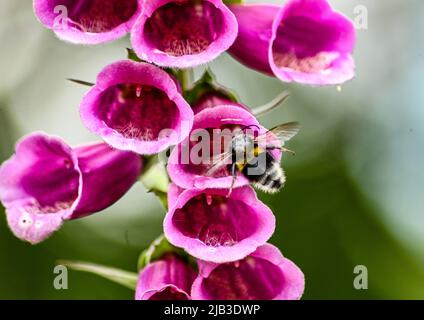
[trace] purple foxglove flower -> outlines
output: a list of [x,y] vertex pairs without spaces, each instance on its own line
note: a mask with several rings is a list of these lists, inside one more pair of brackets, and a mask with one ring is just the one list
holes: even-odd
[[167,72],[150,64],[125,60],[113,63],[104,68],[97,77],[96,85],[84,96],[80,109],[81,118],[86,127],[91,131],[103,137],[106,142],[117,149],[134,151],[140,154],[152,154],[160,152],[172,145],[178,144],[187,137],[191,129],[193,121],[193,112],[188,104],[183,98],[175,81]]
[[191,287],[196,275],[195,270],[180,258],[174,255],[169,255],[161,259],[150,264],[143,269],[140,274],[136,289],[136,300],[190,300]]
[[[221,144],[221,140],[218,136],[213,134],[213,129],[217,129],[224,135],[226,129],[231,129],[237,127],[255,126],[254,129],[258,126],[260,134],[266,133],[267,129],[261,126],[257,120],[247,108],[242,105],[229,101],[225,104],[212,106],[213,102],[223,103],[224,100],[214,98],[197,106],[195,110],[202,109],[194,117],[193,129],[189,137],[172,150],[168,163],[167,169],[172,181],[182,188],[230,188],[232,181],[232,177],[225,164],[223,167],[212,174],[208,174],[212,164],[212,158],[222,151],[216,145]],[[194,151],[202,140],[196,138],[200,130],[208,130],[211,147],[210,153],[208,156]],[[243,186],[250,183],[243,175],[238,174],[235,187]],[[277,159],[281,159],[281,152],[277,151],[272,151]],[[225,143],[222,143],[222,147],[225,147]]]
[[351,79],[354,75],[354,63],[352,55],[356,39],[355,29],[352,22],[341,14],[333,10],[326,0],[290,0],[282,6],[267,4],[231,5],[231,9],[236,16],[239,24],[239,36],[229,51],[233,56],[247,66],[264,73],[278,77],[281,81],[290,82],[295,81],[303,84],[320,85],[340,84]]
[[264,244],[271,236],[275,228],[275,218],[270,209],[258,199],[254,191],[250,186],[246,186],[234,189],[228,198],[228,189],[189,189],[183,190],[172,184],[168,192],[169,210],[164,221],[164,233],[169,242],[176,246],[184,249],[191,255],[199,259],[219,263],[234,261],[241,259],[256,250],[256,248]]
[[202,261],[198,261],[199,267],[199,275],[194,282],[192,289],[192,300],[297,300],[301,298],[304,290],[304,276],[301,270],[291,261],[283,257],[280,251],[274,246],[266,243],[244,259],[232,263],[218,264]]
[[40,21],[44,26],[53,30],[60,39],[77,44],[97,44],[115,40],[124,36],[130,31],[137,18],[141,13],[143,0],[34,0],[34,7],[35,13]]
[[212,108],[221,105],[234,104],[245,109],[246,110],[250,112],[248,108],[241,104],[236,104],[227,97],[222,94],[218,92],[208,92],[200,97],[198,101],[192,106],[192,108],[195,114],[196,114],[205,109]]
[[59,138],[40,133],[34,133],[25,137],[17,143],[15,154],[0,167],[0,199],[6,209],[8,224],[15,235],[20,239],[36,244],[44,240],[61,227],[64,221],[79,218],[102,210],[111,205],[123,196],[136,181],[141,171],[142,163],[140,156],[130,152],[116,150],[104,143],[99,143],[72,148]]
[[140,58],[161,66],[183,68],[192,67],[209,62],[217,57],[231,46],[237,35],[237,21],[229,9],[219,0],[150,0],[145,2],[143,12],[134,25],[131,35],[131,41],[134,49]]

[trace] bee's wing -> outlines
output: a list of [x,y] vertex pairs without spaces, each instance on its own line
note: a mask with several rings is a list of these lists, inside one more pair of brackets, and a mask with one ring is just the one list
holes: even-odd
[[206,174],[207,176],[211,176],[217,171],[226,165],[228,165],[230,162],[231,164],[230,159],[232,158],[232,154],[231,151],[229,151],[217,155],[212,158],[212,162],[211,166],[207,172]]
[[286,142],[290,140],[298,134],[300,129],[300,126],[298,122],[290,122],[275,127],[269,131],[274,134],[282,143]]
[[298,122],[290,122],[279,125],[268,131],[264,134],[256,138],[256,142],[261,146],[278,146],[276,145],[284,146],[285,142],[290,140],[297,135],[300,129],[300,126]]

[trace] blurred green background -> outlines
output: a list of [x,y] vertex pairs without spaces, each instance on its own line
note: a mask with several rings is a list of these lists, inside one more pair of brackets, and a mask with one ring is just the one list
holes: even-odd
[[[261,119],[268,128],[283,121],[298,120],[302,125],[302,132],[290,145],[298,154],[283,161],[289,182],[278,196],[260,196],[273,210],[277,218],[277,229],[271,241],[302,269],[306,277],[305,299],[424,299],[424,293],[424,92],[423,88],[424,60],[424,4],[422,0],[333,0],[332,5],[353,19],[357,5],[365,5],[368,10],[368,30],[359,30],[356,52],[357,77],[338,90],[334,87],[316,88],[285,84],[247,69],[225,54],[209,65],[220,82],[237,91],[242,101],[251,107],[264,104],[286,88],[293,94],[284,107]],[[12,154],[15,141],[23,135],[35,130],[41,130],[64,137],[70,143],[77,144],[99,139],[87,131],[79,121],[78,105],[86,88],[66,82],[66,77],[94,81],[97,73],[104,65],[125,57],[125,47],[129,46],[128,38],[106,45],[93,47],[73,46],[58,40],[37,22],[33,14],[31,1],[1,0],[0,8],[0,161],[6,160]],[[103,212],[81,220],[69,222],[51,238],[40,245],[32,246],[16,239],[8,229],[2,207],[0,215],[0,299],[132,299],[134,292],[92,275],[69,271],[69,290],[55,290],[53,286],[55,260],[60,259],[85,260],[135,271],[138,254],[160,233],[164,213],[158,201],[138,184],[117,204]],[[369,277],[368,290],[355,290],[353,286],[355,265],[366,265]]]

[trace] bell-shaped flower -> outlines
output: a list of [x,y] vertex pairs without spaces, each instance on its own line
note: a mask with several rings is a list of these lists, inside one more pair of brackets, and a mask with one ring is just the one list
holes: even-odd
[[131,35],[131,41],[134,49],[140,58],[158,65],[168,67],[184,68],[197,66],[208,62],[216,58],[232,45],[237,35],[237,22],[233,14],[221,0],[150,0],[145,2],[143,12],[134,25]]
[[86,127],[94,133],[99,135],[108,143],[117,149],[134,151],[140,154],[152,154],[160,152],[172,145],[178,144],[187,137],[192,127],[193,119],[193,111],[180,93],[180,89],[173,77],[158,67],[146,63],[124,60],[107,65],[98,75],[96,84],[84,97],[80,107],[81,118]]
[[104,143],[98,143],[72,148],[59,138],[40,133],[34,133],[25,137],[18,142],[16,148],[16,153],[0,167],[0,199],[6,209],[7,221],[13,233],[20,239],[36,244],[44,240],[61,227],[64,221],[83,217],[107,208],[121,198],[132,186],[137,180],[141,172],[142,166],[142,158],[135,153],[117,150]]
[[136,300],[190,300],[191,287],[196,276],[196,273],[190,265],[174,254],[169,254],[162,258],[147,265],[140,273],[136,289]]
[[230,5],[232,12],[236,15],[239,25],[238,38],[229,51],[235,58],[247,66],[261,72],[276,77],[285,82],[294,82],[313,85],[327,85],[340,84],[351,79],[354,75],[355,69],[352,53],[356,42],[356,36],[353,23],[343,15],[333,10],[327,0],[288,0],[284,5],[262,4]]
[[273,233],[275,228],[275,218],[270,209],[258,199],[253,189],[249,186],[234,189],[229,197],[227,189],[191,189],[183,190],[172,184],[168,192],[169,210],[164,221],[164,233],[170,243],[185,250],[191,255],[202,260],[220,263],[239,260],[256,250],[256,248],[266,243]]
[[96,44],[108,42],[125,36],[131,29],[137,18],[141,13],[143,0],[34,0],[34,7],[35,13],[40,22],[46,27],[53,30],[58,37],[62,40],[77,44]]
[[198,261],[199,267],[199,275],[195,281],[192,288],[192,300],[297,300],[301,298],[305,286],[303,273],[295,264],[283,256],[276,246],[265,244],[248,256],[241,260],[232,263],[218,264],[202,261]]

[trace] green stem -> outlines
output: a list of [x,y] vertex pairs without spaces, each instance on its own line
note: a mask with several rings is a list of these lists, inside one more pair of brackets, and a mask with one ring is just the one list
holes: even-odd
[[190,89],[191,89],[194,78],[194,73],[192,68],[188,68],[186,69],[182,69],[177,71],[177,77],[181,85],[183,92],[187,91]]
[[58,264],[62,265],[74,270],[92,273],[124,286],[130,289],[135,290],[137,282],[138,277],[137,273],[130,272],[128,271],[96,264],[92,263],[78,261],[74,261],[60,260]]

